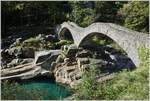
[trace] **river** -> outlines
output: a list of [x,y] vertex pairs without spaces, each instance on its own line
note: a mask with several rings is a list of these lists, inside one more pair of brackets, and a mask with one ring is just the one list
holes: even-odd
[[[61,100],[71,95],[72,94],[70,89],[68,89],[70,88],[63,85],[59,85],[61,84],[56,83],[54,79],[46,77],[37,77],[35,78],[34,78],[26,80],[16,81],[20,84],[18,85],[20,89],[21,88],[23,87],[26,90],[30,92],[30,91],[32,92],[33,90],[37,90],[37,88],[39,92],[37,93],[40,93],[41,99],[39,100]],[[25,95],[24,94],[20,92],[21,93],[17,94],[18,98],[21,99],[18,97],[23,96],[27,96]],[[36,101],[36,98],[35,99]]]

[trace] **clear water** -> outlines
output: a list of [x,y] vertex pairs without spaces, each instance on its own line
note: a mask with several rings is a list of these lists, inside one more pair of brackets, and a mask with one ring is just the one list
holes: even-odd
[[36,89],[34,90],[38,89],[42,92],[46,92],[42,94],[42,100],[57,100],[64,99],[66,97],[70,96],[71,94],[70,90],[66,88],[63,86],[59,85],[49,78],[38,78],[34,79],[28,80],[21,82],[21,87],[23,87],[27,90],[32,90]]

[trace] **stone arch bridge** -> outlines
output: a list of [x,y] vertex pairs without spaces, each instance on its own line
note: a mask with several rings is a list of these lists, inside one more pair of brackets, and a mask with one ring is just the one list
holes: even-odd
[[142,33],[134,31],[118,25],[111,23],[99,23],[101,22],[91,24],[91,25],[85,28],[80,27],[76,24],[68,21],[61,24],[57,30],[59,38],[61,38],[64,33],[69,30],[69,31],[71,34],[74,41],[74,43],[78,48],[85,39],[85,38],[90,37],[91,34],[95,33],[102,34],[110,38],[117,43],[120,47],[124,49],[124,50],[128,55],[137,67],[138,67],[140,62],[138,54],[138,49],[141,45],[145,45],[148,49],[149,38],[147,34]]

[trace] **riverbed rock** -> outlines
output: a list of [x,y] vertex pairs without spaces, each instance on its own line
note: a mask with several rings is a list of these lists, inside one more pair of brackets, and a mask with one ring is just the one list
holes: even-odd
[[23,60],[20,59],[14,59],[9,63],[7,65],[8,68],[16,66]]
[[76,57],[82,58],[87,57],[92,57],[92,53],[90,51],[86,50],[81,50],[83,51],[79,51],[76,55]]
[[36,64],[46,61],[49,57],[53,55],[57,55],[58,56],[59,55],[61,51],[59,50],[52,50],[48,51],[41,51],[35,52],[35,62],[34,63]]
[[7,50],[10,56],[11,55],[16,57],[20,57],[21,56],[23,52],[22,53],[22,48],[18,46],[19,47],[15,47],[7,49]]
[[22,64],[30,63],[34,62],[34,58],[27,58],[25,59],[21,59],[23,60],[19,63]]
[[50,70],[51,66],[52,61],[53,62],[56,62],[57,57],[60,55],[61,51],[59,50],[49,50],[51,51],[46,51],[36,52],[35,60],[34,64],[40,65],[41,67],[47,70]]
[[22,38],[17,38],[15,42],[14,43],[10,45],[10,48],[16,47],[18,45],[22,42]]
[[23,48],[22,51],[23,58],[34,58],[35,50],[33,48],[27,47],[28,48]]
[[62,55],[59,55],[56,60],[56,63],[60,63],[64,62],[64,59]]
[[72,44],[68,46],[68,51],[67,49],[66,56],[67,58],[71,57],[75,57],[75,56],[78,51],[78,49],[76,45]]
[[50,71],[52,72],[55,68],[57,64],[56,62],[52,62],[51,65]]
[[8,79],[27,79],[32,78],[36,76],[41,73],[41,67],[39,66],[34,65],[31,63],[26,63],[28,64],[19,65],[15,67],[6,69],[2,69],[1,72],[1,80]]

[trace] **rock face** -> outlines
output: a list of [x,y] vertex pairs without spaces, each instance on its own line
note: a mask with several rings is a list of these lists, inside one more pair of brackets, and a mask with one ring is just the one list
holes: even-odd
[[[50,77],[50,71],[51,65],[55,66],[53,62],[55,62],[57,58],[60,53],[60,50],[50,50],[52,51],[49,51],[45,52],[47,51],[37,52],[36,55],[35,60],[31,58],[21,59],[15,59],[10,63],[7,65],[11,67],[11,68],[2,69],[1,72],[2,80],[5,79],[27,79],[32,78],[36,76],[45,75],[49,75]],[[19,66],[16,66],[17,65]]]
[[76,57],[82,58],[85,57],[92,57],[92,53],[91,52],[86,50],[83,50],[79,52],[76,54]]
[[[58,56],[56,64],[54,61],[53,66],[54,69],[52,71],[54,74],[56,82],[57,82],[70,85],[70,87],[75,88],[77,87],[75,86],[81,82],[81,80],[82,74],[86,71],[93,65],[95,65],[96,66],[99,71],[100,69],[101,74],[99,76],[98,81],[101,81],[100,77],[101,78],[103,78],[102,80],[104,80],[111,77],[107,77],[108,74],[108,76],[114,72],[118,71],[124,68],[122,67],[125,66],[126,68],[127,64],[126,66],[121,62],[119,61],[126,61],[126,63],[129,63],[129,58],[128,58],[124,55],[121,56],[120,53],[114,52],[112,52],[116,54],[109,54],[106,52],[105,54],[105,50],[107,50],[107,48],[101,48],[101,50],[94,50],[96,51],[80,48],[69,48],[69,46],[63,46],[66,47],[61,49],[63,49],[62,51],[63,55],[61,54]],[[119,65],[118,63],[122,64],[124,66]],[[111,58],[114,56],[116,58]],[[61,59],[59,58],[60,56],[61,58]],[[62,60],[63,58],[63,62]],[[104,51],[101,51],[102,50]],[[97,54],[94,54],[95,53]]]
[[35,53],[34,55],[35,51],[33,48],[25,48],[23,49],[22,50],[22,57],[25,58],[34,58],[35,56],[34,57]]
[[1,72],[1,80],[8,79],[28,79],[36,76],[41,73],[41,67],[39,66],[34,65],[31,63],[26,63],[28,64],[19,65],[15,67],[6,69],[2,69]]
[[41,67],[47,70],[49,70],[52,64],[52,62],[55,62],[58,56],[59,54],[60,56],[61,51],[59,50],[49,50],[51,51],[46,51],[36,52],[35,55],[35,59],[34,64],[39,65],[39,63]]
[[21,59],[17,58],[19,59],[14,59],[9,63],[7,64],[7,68],[10,68],[15,66],[24,64],[33,62],[34,59],[30,58],[25,59]]

